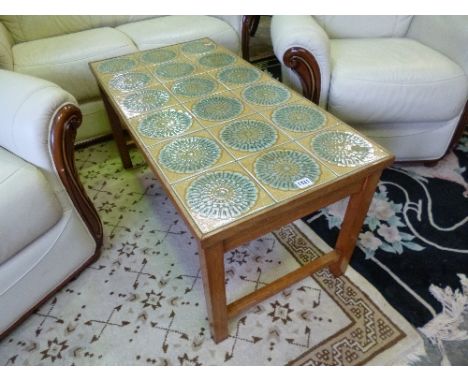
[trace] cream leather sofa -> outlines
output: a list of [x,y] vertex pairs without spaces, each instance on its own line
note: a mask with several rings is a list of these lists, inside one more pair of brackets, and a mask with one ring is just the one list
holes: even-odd
[[325,108],[338,117],[393,151],[398,161],[429,160],[439,160],[446,152],[455,134],[460,134],[468,122],[468,16],[273,16],[271,32],[275,54],[282,64],[283,81]]
[[99,93],[97,85],[88,67],[89,62],[134,52],[182,42],[204,37],[209,37],[236,53],[241,50],[242,16],[150,16],[0,16],[0,68],[34,76],[54,82],[74,96],[78,102],[83,115],[83,124],[78,133],[79,141],[105,134],[110,132],[109,123]]
[[90,262],[96,258],[102,241],[102,227],[98,215],[83,190],[76,174],[73,159],[74,136],[82,118],[74,98],[58,86],[47,81],[9,71],[0,70],[0,271],[0,340],[8,329],[21,321],[34,308]]

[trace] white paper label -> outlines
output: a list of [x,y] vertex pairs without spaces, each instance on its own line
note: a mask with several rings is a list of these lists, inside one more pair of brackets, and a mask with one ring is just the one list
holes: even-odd
[[305,188],[309,186],[313,185],[313,183],[309,178],[305,177],[305,178],[300,179],[294,182],[295,186],[296,186],[299,188]]

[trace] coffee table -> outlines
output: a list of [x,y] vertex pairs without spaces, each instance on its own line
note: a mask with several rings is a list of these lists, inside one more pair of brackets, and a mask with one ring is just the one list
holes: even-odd
[[[393,155],[319,107],[209,39],[205,38],[184,43],[91,63],[90,67],[97,79],[112,125],[113,133],[125,168],[132,166],[124,136],[124,128],[128,131],[170,198],[199,242],[199,255],[207,307],[214,341],[219,342],[228,337],[228,320],[256,304],[324,267],[328,267],[335,276],[343,275],[349,262],[382,170],[393,162]],[[224,253],[348,196],[349,202],[334,250],[246,296],[227,304],[225,285]]]

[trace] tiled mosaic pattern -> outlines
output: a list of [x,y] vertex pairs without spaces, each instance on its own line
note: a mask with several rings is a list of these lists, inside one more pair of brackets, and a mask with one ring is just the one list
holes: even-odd
[[389,154],[328,113],[277,81],[269,77],[228,50],[206,38],[167,47],[132,54],[90,64],[102,87],[113,101],[135,139],[146,154],[157,174],[174,194],[187,217],[199,231],[201,236],[249,215],[325,184],[385,157]]

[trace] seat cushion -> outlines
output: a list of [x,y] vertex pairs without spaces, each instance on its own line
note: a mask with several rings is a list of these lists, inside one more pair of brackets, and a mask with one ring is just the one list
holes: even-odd
[[45,79],[57,84],[70,93],[79,101],[95,98],[99,96],[97,84],[89,68],[88,63],[94,61],[130,53],[138,51],[131,40],[124,34],[112,28],[105,27],[53,37],[26,42],[13,46],[14,66],[15,71]]
[[61,205],[43,174],[35,167],[0,147],[0,217],[0,264],[7,260],[47,231],[59,221],[63,212]]
[[341,39],[331,40],[331,80],[328,103],[328,110],[348,123],[382,123],[405,122],[446,121],[458,115],[465,103],[468,92],[468,82],[464,71],[456,64],[444,55],[411,39]]
[[214,17],[206,16],[168,16],[159,18],[121,25],[116,29],[126,34],[135,44],[141,50],[146,50],[183,42],[192,40],[204,37],[208,37],[236,53],[239,51],[239,38],[235,30],[226,22]]

